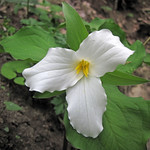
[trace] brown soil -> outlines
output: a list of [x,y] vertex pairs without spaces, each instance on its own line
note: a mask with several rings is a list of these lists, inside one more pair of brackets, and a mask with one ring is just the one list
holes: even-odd
[[[29,92],[27,88],[22,86],[16,85],[11,81],[6,79],[0,75],[0,136],[0,150],[61,150],[63,146],[64,132],[64,128],[55,114],[52,103],[51,105],[49,100],[41,100],[33,99],[32,96],[33,93]],[[89,21],[95,17],[106,18],[113,18],[119,25],[127,34],[127,37],[130,43],[133,43],[134,41],[140,39],[143,43],[150,35],[150,0],[142,0],[134,1],[123,0],[118,2],[111,0],[86,0],[88,1],[80,0],[67,0],[79,13],[85,20]],[[11,24],[18,29],[21,27],[19,20],[25,17],[25,9],[21,10],[18,15],[13,15],[13,5],[8,4],[0,6],[0,23],[3,23],[3,16],[6,15],[11,19]],[[146,100],[150,99],[150,84],[144,84],[135,86],[121,87],[122,91],[129,96],[143,96]],[[134,73],[137,75],[145,78],[150,80],[150,66],[144,64]],[[23,108],[23,110],[17,112],[15,111],[7,111],[3,102],[6,101],[11,101],[17,104]],[[4,54],[0,54],[0,69],[3,64],[12,58],[8,55]],[[145,47],[146,51],[150,53],[150,41]],[[102,6],[109,6],[113,10],[102,9]],[[9,127],[9,132],[4,130]],[[73,148],[69,147],[68,150]],[[62,0],[59,0],[58,3]],[[2,28],[1,24],[0,28]]]
[[[64,128],[59,121],[57,116],[55,116],[55,111],[54,113],[53,107],[50,103],[49,100],[40,100],[32,99],[32,93],[30,93],[26,87],[16,85],[12,82],[7,80],[1,76],[0,77],[0,95],[1,99],[0,104],[0,149],[5,150],[44,150],[42,149],[49,150],[59,150],[62,148],[63,144],[63,136]],[[11,101],[17,104],[23,108],[21,111],[7,111],[3,103],[5,101]],[[0,67],[4,62],[8,61],[9,56],[4,55],[0,55]],[[7,131],[3,130],[7,127],[10,129]]]

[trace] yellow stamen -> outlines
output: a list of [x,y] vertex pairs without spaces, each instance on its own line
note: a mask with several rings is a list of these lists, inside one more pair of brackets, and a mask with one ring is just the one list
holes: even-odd
[[77,72],[75,73],[79,74],[81,70],[82,70],[85,76],[88,77],[89,69],[89,62],[84,60],[80,61],[80,62],[75,69]]

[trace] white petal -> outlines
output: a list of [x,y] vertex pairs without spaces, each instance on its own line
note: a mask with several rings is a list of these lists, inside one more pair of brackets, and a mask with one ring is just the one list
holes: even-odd
[[93,32],[82,42],[78,51],[77,52],[77,56],[82,59],[88,60],[90,63],[89,73],[90,75],[99,77],[104,75],[106,72],[110,72],[114,71],[118,64],[124,64],[129,56],[133,54],[133,51],[130,50],[123,45],[120,41],[119,37],[113,35],[111,31],[106,29],[101,29],[103,30]]
[[92,68],[94,69],[93,72],[95,71],[95,75],[98,77],[100,77],[104,75],[105,73],[109,72],[113,72],[119,64],[125,64],[125,63],[129,56],[133,54],[133,51],[132,51],[125,47],[116,47],[118,46],[114,47],[109,50],[99,57],[98,56],[96,60],[95,58],[95,66]]
[[72,50],[61,48],[50,48],[46,56],[38,63],[34,66],[23,71],[23,76],[25,77],[27,86],[30,87],[30,90],[33,90],[41,92],[47,91],[52,92],[56,90],[59,91],[67,89],[67,88],[72,86],[84,75],[80,73],[77,76],[75,68],[76,67],[77,59],[74,51]]
[[87,137],[91,137],[96,138],[103,129],[102,122],[102,117],[104,112],[106,108],[106,100],[107,98],[104,90],[101,83],[100,79],[95,77],[90,77],[88,78],[84,77],[79,81],[72,87],[66,90],[66,94],[67,94],[66,98],[68,105],[68,109],[67,107],[68,112],[68,116],[70,120],[70,122],[74,129],[76,129],[78,133],[80,133]]

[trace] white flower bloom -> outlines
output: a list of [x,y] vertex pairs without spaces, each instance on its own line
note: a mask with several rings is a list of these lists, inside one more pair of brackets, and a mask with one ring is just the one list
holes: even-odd
[[104,75],[105,73],[114,71],[118,64],[125,64],[127,58],[134,52],[127,48],[120,42],[119,37],[112,35],[111,31],[104,29],[102,30],[93,32],[82,42],[78,51],[74,51],[69,49],[61,48],[50,48],[46,56],[38,63],[34,66],[23,71],[23,75],[26,80],[26,85],[32,90],[40,92],[48,91],[50,92],[57,91],[66,90],[66,98],[68,105],[68,115],[70,122],[74,129],[76,129],[78,133],[80,133],[87,137],[97,137],[102,130],[103,130],[102,119],[103,114],[106,109],[106,103],[107,97],[104,89],[100,80],[100,77]]

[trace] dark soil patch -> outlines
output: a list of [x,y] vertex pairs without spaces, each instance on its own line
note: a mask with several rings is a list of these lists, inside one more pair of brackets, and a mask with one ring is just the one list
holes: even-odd
[[[28,89],[25,87],[16,85],[10,81],[7,80],[1,76],[0,77],[0,95],[1,99],[0,104],[0,149],[5,150],[21,150],[19,149],[28,150],[59,150],[62,148],[63,142],[63,134],[64,128],[59,121],[57,116],[55,116],[55,113],[49,99],[47,100],[40,100],[32,99],[31,93],[29,93]],[[11,101],[17,104],[22,107],[22,111],[7,111],[3,103],[5,101]],[[5,55],[0,55],[1,64],[6,61],[9,56]],[[7,132],[6,128],[8,128]]]

